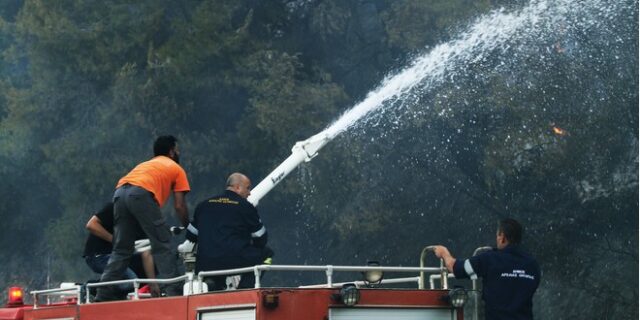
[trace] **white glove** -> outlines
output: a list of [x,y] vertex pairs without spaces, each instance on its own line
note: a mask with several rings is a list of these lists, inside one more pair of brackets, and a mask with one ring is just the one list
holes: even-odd
[[185,240],[183,243],[178,246],[178,252],[183,253],[189,253],[193,252],[196,243],[193,242],[189,240]]

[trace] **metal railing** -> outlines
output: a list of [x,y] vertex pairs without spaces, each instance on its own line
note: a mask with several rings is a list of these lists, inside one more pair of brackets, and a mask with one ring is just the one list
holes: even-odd
[[[85,303],[91,303],[90,298],[90,292],[89,288],[94,288],[106,286],[125,284],[132,284],[133,288],[133,299],[137,301],[140,297],[138,290],[140,288],[140,284],[168,284],[180,282],[186,280],[191,280],[194,276],[189,274],[167,279],[131,279],[110,281],[106,282],[88,283],[86,284]],[[59,295],[64,295],[65,292],[75,294],[77,299],[77,304],[81,304],[82,298],[82,285],[76,285],[68,288],[57,288],[42,290],[31,291],[30,293],[33,297],[35,310],[38,306],[38,297],[43,296]]]
[[[425,272],[434,274],[429,277],[430,289],[435,289],[434,279],[440,279],[441,289],[448,289],[448,278],[452,278],[444,264],[444,260],[440,259],[440,267],[424,267],[424,262],[427,253],[433,251],[436,246],[427,246],[422,250],[420,258],[420,267],[395,267],[373,266],[345,266],[323,265],[259,265],[248,267],[224,270],[198,272],[196,285],[200,287],[198,292],[203,292],[204,278],[212,276],[236,275],[253,272],[255,279],[254,288],[261,288],[261,273],[267,271],[292,271],[315,272],[325,272],[327,280],[325,284],[318,284],[298,287],[303,288],[330,288],[339,287],[346,283],[333,283],[334,272],[357,272],[376,271],[406,273],[420,272],[418,277],[412,277],[388,279],[383,279],[380,284],[405,283],[418,283],[418,289],[425,289]],[[134,300],[138,300],[140,296],[139,290],[141,284],[170,284],[184,281],[191,286],[189,292],[194,292],[194,274],[190,272],[184,275],[168,279],[132,279],[93,283],[86,284],[84,303],[90,303],[90,288],[126,284],[131,284],[134,290],[132,295]],[[38,296],[66,295],[62,293],[71,293],[76,296],[78,305],[82,302],[82,286],[77,285],[67,288],[57,288],[44,290],[30,291],[34,299],[34,308],[38,307]],[[474,255],[482,251],[491,249],[491,247],[480,247],[474,251]],[[367,285],[366,281],[352,281],[357,286]],[[477,283],[473,280],[473,290],[477,290]]]
[[[412,283],[418,284],[421,277],[418,276],[414,277],[395,278],[387,279],[382,279],[379,284],[382,285],[389,284]],[[332,288],[339,288],[346,284],[353,284],[359,288],[365,286],[370,286],[370,284],[362,280],[358,280],[360,281],[355,281],[335,283],[332,284]],[[317,284],[313,285],[308,285],[298,286],[298,288],[325,288],[327,284]]]
[[[448,289],[448,271],[446,267],[443,259],[439,259],[440,261],[440,268],[437,270],[440,272],[441,286],[442,289]],[[420,268],[424,267],[424,261],[428,252],[433,252],[436,246],[428,246],[423,249],[420,256]],[[420,272],[420,276],[419,289],[425,289],[424,283],[425,281],[424,272]]]
[[[442,285],[442,274],[433,274],[429,276],[429,279],[430,289],[435,289],[435,280],[440,280],[440,281]],[[448,280],[449,279],[454,279],[455,277],[453,274],[449,273],[447,275]]]
[[43,290],[39,290],[31,291],[30,293],[33,297],[33,309],[38,309],[38,296],[66,296],[70,294],[74,294],[78,305],[81,300],[81,285],[74,285],[74,286],[63,288],[56,288]]
[[[261,288],[260,276],[262,272],[269,271],[285,271],[324,272],[327,278],[327,283],[321,284],[306,286],[300,286],[300,288],[318,288],[322,287],[331,288],[341,286],[346,283],[333,283],[333,277],[335,272],[357,272],[376,271],[406,273],[426,272],[431,273],[440,273],[442,268],[430,267],[395,267],[373,266],[345,266],[323,265],[258,265],[250,267],[213,271],[203,271],[198,273],[196,285],[200,286],[200,293],[203,289],[202,286],[204,278],[211,276],[234,275],[253,272],[255,276],[254,288]],[[90,283],[86,284],[86,291],[83,298],[82,286],[78,285],[68,288],[57,288],[44,290],[32,291],[31,293],[34,299],[34,308],[37,308],[38,297],[50,295],[59,295],[62,293],[71,293],[76,296],[78,305],[82,302],[84,297],[84,303],[91,303],[90,296],[90,288],[127,284],[133,285],[133,300],[141,299],[138,290],[142,284],[170,284],[184,281],[194,287],[194,276],[192,272],[178,277],[167,279],[135,279],[119,280],[104,282]],[[405,278],[383,279],[380,284],[405,283],[419,283],[421,277],[409,277]],[[366,285],[365,281],[356,281],[350,282],[360,286]],[[194,291],[192,286],[190,292]]]
[[[407,273],[413,273],[418,272],[422,273],[427,272],[434,273],[441,272],[441,268],[429,267],[394,267],[372,266],[345,266],[323,265],[255,265],[257,266],[215,271],[203,271],[198,274],[199,283],[202,283],[205,277],[213,276],[234,275],[253,272],[255,277],[255,281],[254,288],[261,288],[260,276],[263,271],[293,271],[316,272],[325,272],[327,280],[326,284],[315,285],[310,287],[321,287],[332,288],[338,285],[333,283],[333,276],[334,272],[358,272],[375,271]],[[402,278],[402,282],[416,281],[417,278]],[[390,279],[385,282],[391,284]]]
[[119,280],[103,282],[94,283],[90,283],[86,285],[87,289],[85,303],[90,303],[90,292],[89,288],[125,284],[132,284],[134,288],[134,293],[133,297],[135,301],[139,299],[139,294],[138,289],[140,288],[140,284],[170,284],[179,282],[189,279],[188,275],[183,275],[177,277],[165,279],[135,279]]

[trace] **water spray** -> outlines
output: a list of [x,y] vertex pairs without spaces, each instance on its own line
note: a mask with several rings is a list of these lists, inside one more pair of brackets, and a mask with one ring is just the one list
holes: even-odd
[[[610,9],[605,1],[597,0],[590,0],[583,2],[576,2],[572,0],[532,0],[529,5],[517,11],[507,12],[503,9],[497,10],[479,19],[457,38],[437,46],[430,51],[414,59],[407,68],[392,76],[385,78],[378,87],[370,92],[365,99],[348,110],[336,121],[324,130],[306,140],[297,142],[292,149],[292,154],[255,187],[247,200],[254,205],[294,169],[303,162],[308,162],[316,156],[319,150],[341,133],[352,127],[363,119],[389,106],[393,106],[400,102],[417,89],[429,89],[456,73],[458,67],[478,62],[500,51],[506,51],[509,47],[508,41],[514,39],[524,30],[531,35],[556,29],[559,22],[572,12],[579,10],[595,10],[607,13]],[[586,23],[597,24],[599,21],[590,21]]]

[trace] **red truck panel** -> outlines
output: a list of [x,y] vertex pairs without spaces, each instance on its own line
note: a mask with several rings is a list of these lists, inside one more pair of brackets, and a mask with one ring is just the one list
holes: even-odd
[[31,306],[26,306],[22,307],[0,308],[0,320],[16,320],[23,319],[25,309],[31,309]]
[[[218,292],[182,297],[157,298],[132,301],[120,301],[79,305],[42,306],[35,310],[25,310],[16,307],[16,311],[24,311],[24,320],[58,319],[125,320],[140,320],[144,319],[163,320],[196,320],[199,312],[223,310],[236,307],[255,308],[257,320],[316,319],[327,319],[330,308],[338,308],[345,307],[333,297],[340,289],[269,288]],[[433,290],[366,289],[360,288],[360,301],[356,307],[381,307],[451,308],[442,298],[447,295],[447,291]],[[19,320],[21,316],[8,314],[10,309],[0,309],[0,320]],[[264,303],[264,295],[277,295],[278,303],[276,307],[271,308]],[[458,312],[458,320],[462,319],[462,312]]]

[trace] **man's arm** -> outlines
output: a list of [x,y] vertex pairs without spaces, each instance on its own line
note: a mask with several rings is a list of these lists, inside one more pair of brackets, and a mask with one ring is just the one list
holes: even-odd
[[101,223],[101,220],[95,215],[93,215],[87,223],[86,225],[86,229],[92,234],[102,239],[111,243],[113,238],[113,235],[105,229]]
[[186,192],[177,191],[179,192],[174,192],[174,206],[177,216],[181,223],[183,227],[187,227],[189,223],[189,219],[188,210],[186,202]]
[[156,275],[155,274],[155,269],[152,255],[150,250],[146,250],[146,251],[141,252],[141,258],[144,271],[147,277],[151,279],[155,279]]
[[443,246],[439,245],[435,247],[434,252],[437,257],[443,259],[447,268],[449,272],[454,272],[453,268],[456,261],[456,259],[452,256],[447,248]]

